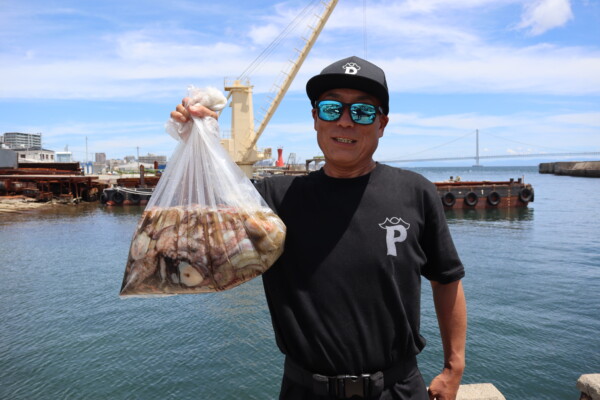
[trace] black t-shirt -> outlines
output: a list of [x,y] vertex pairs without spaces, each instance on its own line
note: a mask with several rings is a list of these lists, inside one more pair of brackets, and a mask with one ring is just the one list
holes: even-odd
[[464,277],[464,270],[451,239],[441,203],[434,185],[419,174],[379,164],[371,173],[357,178],[339,179],[329,177],[321,170],[302,177],[283,176],[265,179],[256,186],[271,208],[281,217],[287,228],[285,249],[281,257],[263,276],[263,283],[278,345],[281,351],[308,370],[326,375],[367,373],[386,369],[404,357],[415,355],[424,347],[425,341],[419,333],[421,276],[446,284]]

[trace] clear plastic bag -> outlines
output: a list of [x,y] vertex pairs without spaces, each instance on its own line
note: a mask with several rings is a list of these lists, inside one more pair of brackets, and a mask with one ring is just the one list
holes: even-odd
[[[192,121],[182,124],[171,119],[166,126],[168,133],[180,140],[145,209],[133,235],[120,294],[122,296],[143,296],[214,292],[232,288],[261,274],[269,268],[282,253],[286,227],[267,205],[251,182],[231,159],[220,143],[219,127],[216,119],[208,117],[200,119],[194,117]],[[212,88],[202,89],[192,87],[188,89],[189,105],[201,104],[215,111],[221,110],[227,101],[220,91]]]

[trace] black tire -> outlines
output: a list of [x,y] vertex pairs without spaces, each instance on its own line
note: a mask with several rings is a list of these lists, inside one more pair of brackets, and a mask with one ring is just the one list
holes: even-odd
[[116,204],[122,204],[125,199],[125,195],[122,193],[118,191],[115,191],[112,196],[112,201]]
[[533,197],[533,193],[531,189],[527,188],[524,188],[520,190],[518,196],[520,201],[526,203],[532,201]]
[[487,199],[488,204],[489,204],[492,206],[497,206],[501,201],[501,197],[499,193],[495,191],[493,191],[488,194]]
[[141,198],[142,197],[138,194],[134,194],[136,193],[130,195],[129,200],[134,203],[137,204],[140,202]]
[[441,200],[444,206],[448,207],[452,207],[455,205],[456,201],[456,197],[453,193],[449,192],[446,192],[441,198]]
[[474,192],[468,192],[464,197],[464,203],[469,206],[473,207],[477,204],[479,199],[476,193]]
[[106,194],[104,193],[102,193],[101,197],[100,195],[100,200],[101,204],[106,204],[106,203],[108,200],[108,198]]

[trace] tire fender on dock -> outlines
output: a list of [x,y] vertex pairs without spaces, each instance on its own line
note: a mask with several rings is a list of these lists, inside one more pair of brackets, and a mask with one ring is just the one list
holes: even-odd
[[497,206],[501,201],[501,197],[499,193],[495,191],[491,191],[487,196],[487,202],[492,206]]
[[112,196],[112,200],[115,204],[119,205],[122,204],[125,199],[125,195],[122,193],[118,191],[115,191]]
[[533,194],[532,190],[526,187],[522,189],[521,189],[518,194],[519,200],[525,203],[531,202],[533,198]]
[[139,204],[141,199],[141,196],[139,194],[135,194],[135,193],[130,195],[130,199],[133,205],[134,204]]
[[470,192],[468,192],[464,197],[464,203],[467,205],[472,207],[476,205],[477,204],[479,199],[476,193],[472,191]]
[[441,198],[441,200],[444,206],[448,207],[452,207],[455,205],[456,201],[456,196],[451,192],[446,192]]

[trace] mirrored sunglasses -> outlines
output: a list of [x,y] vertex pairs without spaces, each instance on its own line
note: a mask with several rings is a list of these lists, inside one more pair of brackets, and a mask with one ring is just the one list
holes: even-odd
[[321,120],[328,121],[337,121],[342,115],[344,108],[348,107],[352,121],[359,124],[366,125],[372,124],[375,120],[378,111],[384,113],[381,107],[363,103],[344,103],[334,100],[324,100],[317,103],[316,107],[318,111],[318,116]]

